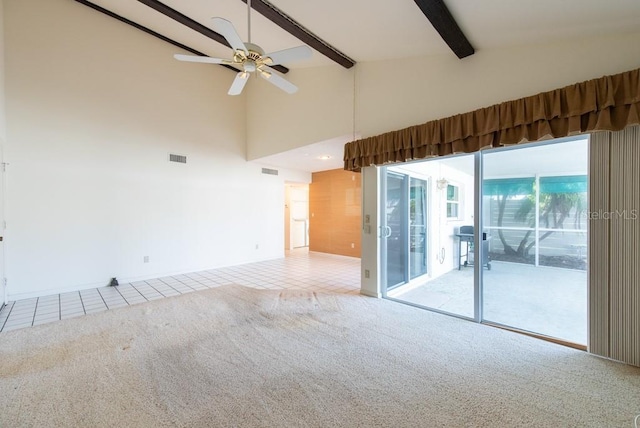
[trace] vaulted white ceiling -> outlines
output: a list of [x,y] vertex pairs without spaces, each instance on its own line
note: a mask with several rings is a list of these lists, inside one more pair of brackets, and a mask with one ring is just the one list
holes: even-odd
[[[443,0],[466,37],[477,52],[510,47],[559,43],[640,31],[640,0]],[[398,71],[407,64],[402,59],[422,56],[443,55],[456,57],[413,0],[268,0],[274,5],[318,37],[333,46],[356,62],[398,59]],[[137,0],[88,0],[95,4],[184,45],[210,56],[226,58],[231,57],[231,49],[170,18]],[[164,5],[211,29],[211,17],[222,17],[232,22],[243,39],[247,39],[247,5],[241,0],[160,0]],[[285,167],[295,165],[301,170],[316,171],[342,167],[342,147],[349,138],[338,137],[260,160],[271,165]],[[253,9],[251,13],[252,41],[268,52],[294,47],[303,43]],[[315,50],[310,60],[283,65],[291,69],[319,66],[342,67]],[[322,161],[318,159],[322,155],[329,155],[331,159]],[[177,47],[175,53],[186,53]]]
[[[597,36],[604,34],[638,31],[640,19],[640,0],[444,0],[447,6],[463,32],[477,51],[502,47],[544,43]],[[383,59],[396,59],[438,54],[453,54],[413,0],[270,0],[271,3],[321,38],[356,61],[371,61]],[[89,0],[96,4],[170,38],[211,56],[229,57],[230,49],[178,23],[138,1],[132,0]],[[216,16],[231,20],[244,40],[247,36],[247,5],[240,0],[161,0],[164,4],[210,28],[210,18]],[[300,41],[255,11],[252,11],[252,40],[268,52],[300,45]],[[313,58],[303,62],[283,65],[292,68],[336,64],[315,51]]]

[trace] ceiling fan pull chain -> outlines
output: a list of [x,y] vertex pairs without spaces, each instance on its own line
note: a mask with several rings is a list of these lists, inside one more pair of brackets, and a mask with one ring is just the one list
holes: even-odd
[[251,0],[247,0],[248,12],[248,43],[251,43]]

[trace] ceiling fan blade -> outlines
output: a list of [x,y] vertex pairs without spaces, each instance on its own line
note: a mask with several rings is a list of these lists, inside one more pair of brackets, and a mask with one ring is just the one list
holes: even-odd
[[264,55],[266,59],[265,62],[269,65],[274,65],[306,59],[311,58],[312,54],[312,49],[305,45],[295,47],[278,51]]
[[235,28],[231,22],[225,19],[218,17],[213,17],[212,20],[212,24],[213,30],[221,34],[227,41],[234,50],[240,50],[246,52],[248,52],[242,40],[238,34]]
[[229,60],[204,56],[197,56],[178,54],[174,54],[174,58],[180,61],[193,62],[199,63],[222,64],[229,64],[234,63],[230,60]]
[[266,66],[264,66],[257,71],[261,77],[287,93],[290,94],[297,92],[298,88],[293,84],[279,75],[272,69]]
[[248,80],[250,75],[248,72],[239,72],[236,76],[228,92],[228,95],[239,95],[242,91]]

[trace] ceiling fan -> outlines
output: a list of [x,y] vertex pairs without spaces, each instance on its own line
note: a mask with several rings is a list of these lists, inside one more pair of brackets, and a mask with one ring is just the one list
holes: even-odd
[[228,92],[229,95],[239,95],[242,91],[252,73],[256,73],[261,77],[287,93],[292,94],[299,90],[296,86],[276,73],[270,66],[310,58],[313,52],[308,46],[303,45],[266,54],[261,47],[251,42],[251,0],[247,0],[248,12],[247,16],[248,24],[248,43],[243,43],[231,21],[218,17],[212,18],[212,29],[223,36],[234,51],[232,59],[225,59],[202,56],[196,56],[177,54],[173,55],[177,60],[191,62],[217,64],[223,64],[242,67],[242,71],[237,74]]

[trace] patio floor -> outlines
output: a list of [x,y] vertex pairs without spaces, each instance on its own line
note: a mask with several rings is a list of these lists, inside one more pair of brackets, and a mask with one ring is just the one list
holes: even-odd
[[[501,324],[583,345],[587,343],[587,271],[548,267],[539,267],[515,263],[491,261],[491,270],[483,269],[483,320]],[[473,318],[473,267],[467,267],[459,271],[455,270],[416,287],[412,286],[394,290],[389,294],[395,299],[467,317]]]

